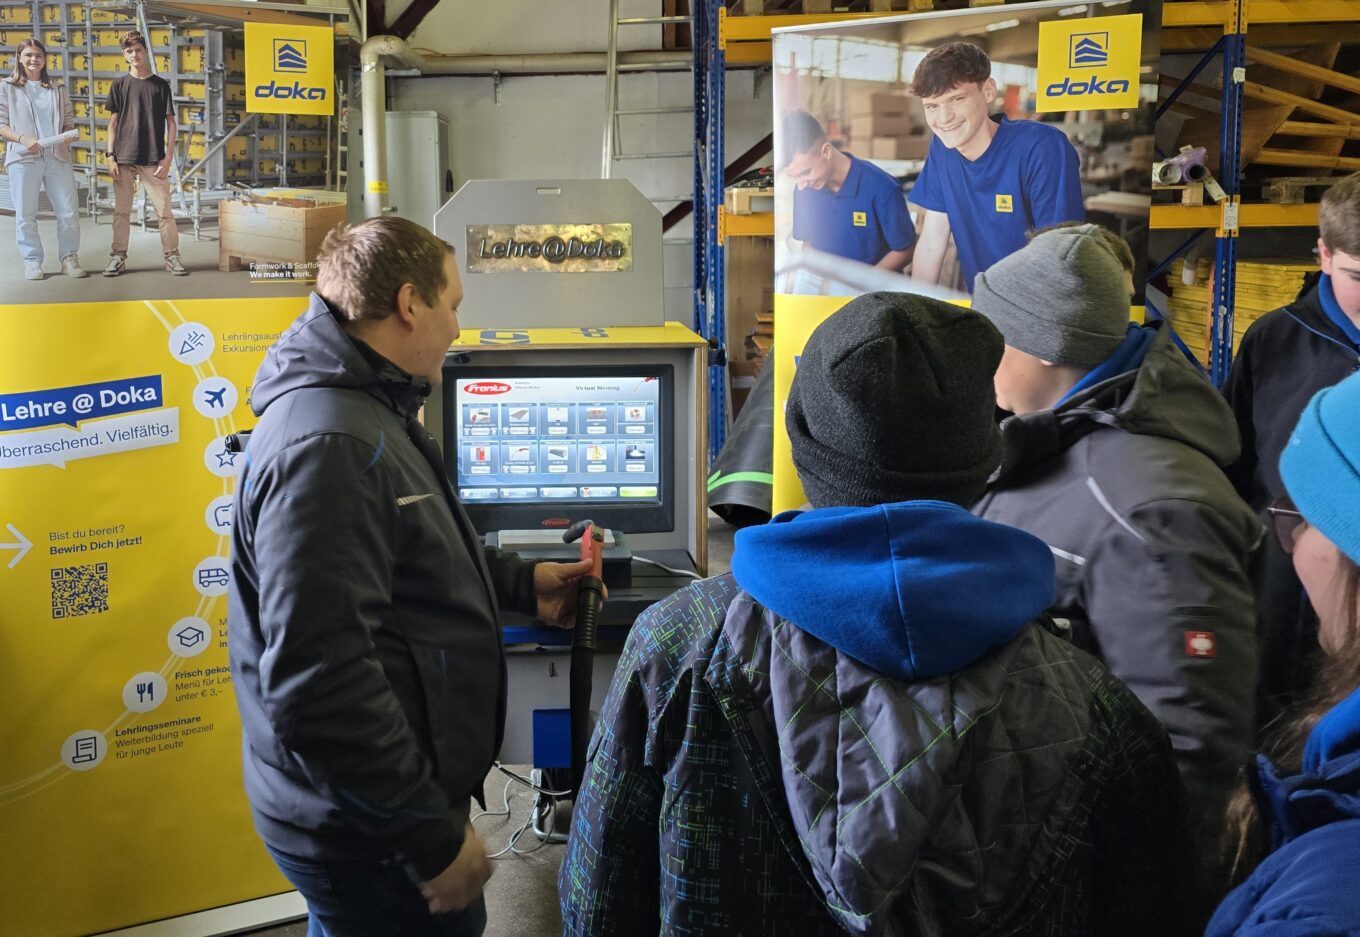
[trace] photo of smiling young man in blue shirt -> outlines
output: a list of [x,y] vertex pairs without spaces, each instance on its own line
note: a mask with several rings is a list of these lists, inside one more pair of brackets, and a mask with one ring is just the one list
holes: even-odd
[[898,273],[911,261],[917,236],[899,182],[877,166],[837,149],[829,140],[822,125],[804,110],[793,110],[784,116],[781,154],[787,154],[782,172],[795,183],[791,238],[815,249]]
[[955,243],[966,289],[971,293],[976,275],[1027,244],[1026,232],[1066,222],[1085,220],[1077,152],[1060,129],[1041,122],[990,116],[988,107],[998,92],[987,54],[979,47],[969,42],[954,42],[935,48],[924,57],[913,76],[912,92],[922,100],[927,124],[934,134],[924,167],[907,199],[926,212],[915,254],[912,277],[919,281],[938,284],[951,233]]

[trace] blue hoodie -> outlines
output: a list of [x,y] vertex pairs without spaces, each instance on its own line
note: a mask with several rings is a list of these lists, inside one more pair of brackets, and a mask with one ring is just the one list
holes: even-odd
[[1265,758],[1259,755],[1256,764],[1258,799],[1274,851],[1247,880],[1227,897],[1211,921],[1205,937],[1323,937],[1360,935],[1360,888],[1356,888],[1356,870],[1360,868],[1360,693],[1359,689],[1327,713],[1310,734],[1305,747],[1302,772],[1285,777]]
[[838,507],[780,514],[769,524],[737,532],[731,570],[738,584],[766,608],[865,665],[901,680],[927,679],[957,671],[1011,638],[1053,603],[1055,559],[1043,541],[1021,530],[972,516],[958,505],[934,501],[918,501],[868,507]]

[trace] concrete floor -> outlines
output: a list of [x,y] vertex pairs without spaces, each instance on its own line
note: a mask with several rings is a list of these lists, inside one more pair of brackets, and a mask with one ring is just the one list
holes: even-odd
[[158,232],[153,220],[143,232],[134,209],[126,273],[113,279],[99,275],[108,260],[112,237],[111,214],[102,214],[97,222],[82,214],[80,260],[90,277],[76,280],[61,274],[54,217],[45,214],[39,216],[39,233],[45,248],[44,281],[26,281],[15,241],[15,218],[10,214],[0,214],[0,281],[5,284],[4,304],[95,302],[100,301],[297,296],[307,296],[311,284],[251,280],[249,271],[226,273],[218,271],[218,244],[215,224],[203,227],[202,240],[195,240],[191,222],[179,220],[181,259],[192,275],[176,277],[165,271]]
[[[487,887],[488,923],[483,937],[559,937],[562,928],[558,905],[556,878],[564,847],[557,844],[548,844],[527,855],[508,855],[495,861],[495,871]],[[532,802],[529,790],[518,784],[511,784],[508,817],[486,816],[476,821],[476,825],[490,852],[501,850],[528,815]],[[734,530],[709,512],[709,545],[710,575],[716,575],[730,570]],[[501,794],[508,778],[494,769],[486,782],[488,806],[493,812],[501,808]],[[252,932],[263,937],[307,937],[305,920]],[[519,840],[519,848],[527,850],[537,843],[531,831]],[[527,773],[527,766],[509,766],[519,774]]]

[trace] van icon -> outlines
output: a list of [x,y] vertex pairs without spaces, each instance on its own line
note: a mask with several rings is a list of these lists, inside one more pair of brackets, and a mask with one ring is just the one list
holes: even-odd
[[205,587],[216,585],[221,586],[226,586],[229,582],[229,573],[225,568],[219,567],[208,567],[198,570],[197,577],[199,585]]

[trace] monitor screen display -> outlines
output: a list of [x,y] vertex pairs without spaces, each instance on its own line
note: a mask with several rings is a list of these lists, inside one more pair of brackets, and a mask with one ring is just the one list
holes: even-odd
[[585,517],[629,533],[668,529],[671,521],[672,373],[669,365],[583,367],[478,367],[446,365],[444,382],[445,458],[460,498],[480,531],[559,526]]

